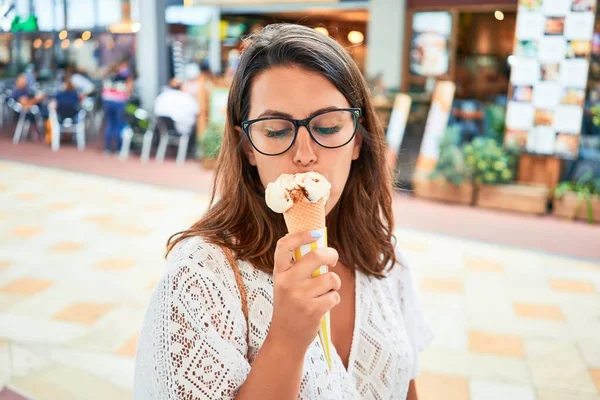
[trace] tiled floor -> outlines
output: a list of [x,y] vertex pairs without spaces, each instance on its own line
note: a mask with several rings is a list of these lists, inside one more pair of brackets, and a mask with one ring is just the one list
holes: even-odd
[[[135,346],[146,303],[163,267],[163,254],[166,237],[193,222],[207,208],[208,195],[0,161],[0,384],[32,399],[130,399]],[[422,374],[418,382],[421,400],[543,400],[600,400],[600,261],[596,263],[405,229],[398,230],[399,241],[416,272],[416,281],[426,313],[437,335],[431,347],[422,354]]]

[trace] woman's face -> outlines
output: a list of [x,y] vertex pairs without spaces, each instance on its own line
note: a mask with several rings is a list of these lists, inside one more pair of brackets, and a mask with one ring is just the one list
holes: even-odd
[[[293,119],[302,120],[323,109],[330,108],[349,108],[350,104],[338,89],[333,84],[320,74],[295,67],[272,67],[255,78],[251,88],[251,102],[248,120],[252,120],[266,116],[280,116],[286,114]],[[328,214],[337,203],[342,193],[349,175],[352,160],[358,159],[362,142],[362,138],[358,134],[345,146],[333,149],[322,147],[313,141],[305,127],[300,127],[294,145],[286,152],[277,156],[266,156],[256,151],[248,141],[244,141],[244,151],[251,165],[256,166],[262,183],[266,187],[268,183],[275,181],[282,174],[291,174],[307,172],[317,172],[325,176],[332,186],[330,197],[326,209]]]

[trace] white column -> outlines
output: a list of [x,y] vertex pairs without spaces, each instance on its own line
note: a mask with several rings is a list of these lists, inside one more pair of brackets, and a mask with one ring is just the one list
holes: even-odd
[[154,101],[162,86],[166,83],[167,79],[168,54],[166,41],[167,29],[165,18],[166,0],[144,0],[143,7],[140,3],[139,17],[140,21],[140,29],[137,35],[136,65],[139,76],[138,84],[143,108],[150,111],[153,107]]
[[370,0],[370,19],[368,25],[368,47],[367,52],[366,75],[372,77],[382,72],[384,82],[387,88],[395,89],[399,89],[401,84],[403,61],[404,31],[406,23],[406,0]]

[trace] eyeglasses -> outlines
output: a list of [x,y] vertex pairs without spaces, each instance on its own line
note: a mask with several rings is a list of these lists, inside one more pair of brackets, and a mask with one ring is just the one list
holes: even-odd
[[355,135],[361,113],[361,108],[344,108],[324,111],[302,120],[280,117],[266,117],[242,122],[242,128],[252,145],[259,153],[269,156],[275,156],[283,154],[291,148],[295,142],[300,127],[306,127],[311,138],[320,146],[331,149],[342,147],[349,143]]

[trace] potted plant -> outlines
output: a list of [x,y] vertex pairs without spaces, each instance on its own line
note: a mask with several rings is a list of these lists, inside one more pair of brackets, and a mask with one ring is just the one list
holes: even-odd
[[554,215],[574,219],[585,220],[589,223],[600,222],[600,178],[594,179],[593,172],[589,171],[584,174],[576,181],[564,182],[558,185],[554,192],[553,211]]
[[209,123],[202,137],[202,166],[208,169],[212,169],[215,167],[221,145],[224,127],[220,124],[213,123]]
[[415,195],[418,197],[454,203],[467,204],[471,205],[474,201],[474,191],[471,182],[471,172],[469,167],[465,162],[463,154],[459,146],[460,134],[458,126],[452,126],[447,128],[443,137],[440,143],[440,153],[435,167],[432,173],[428,176],[424,178],[415,177],[413,184]]
[[473,140],[473,142],[464,146],[463,151],[467,165],[472,169],[473,179],[477,193],[476,205],[480,207],[524,212],[543,215],[546,211],[549,191],[544,185],[532,185],[514,184],[517,156],[512,150],[507,150],[501,146],[495,138],[489,137],[481,137]]

